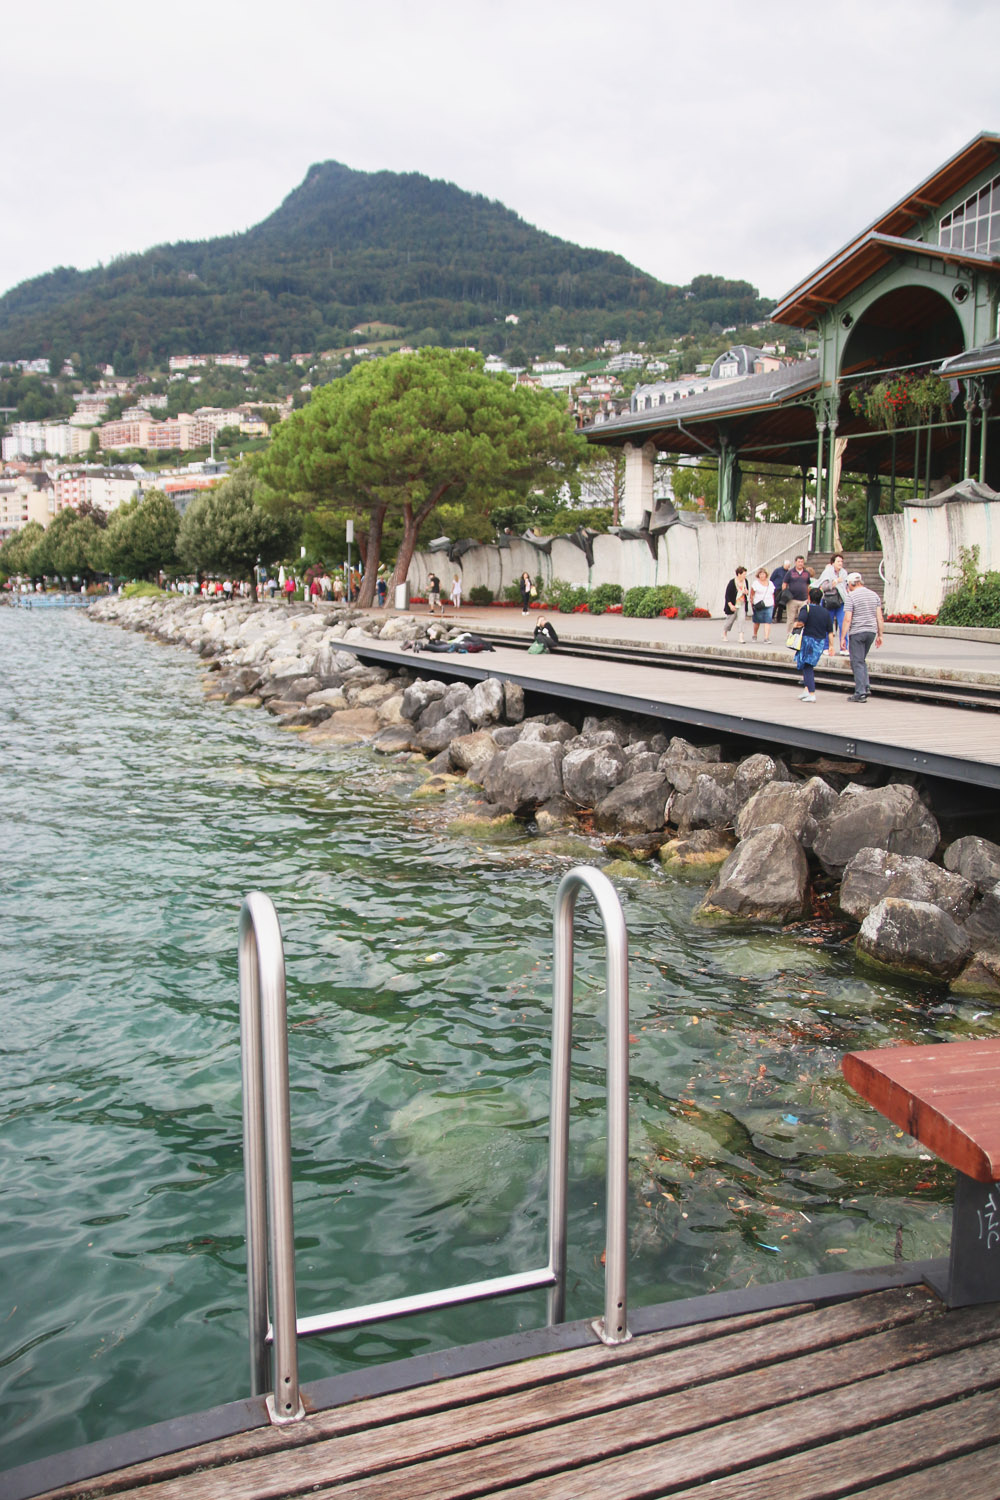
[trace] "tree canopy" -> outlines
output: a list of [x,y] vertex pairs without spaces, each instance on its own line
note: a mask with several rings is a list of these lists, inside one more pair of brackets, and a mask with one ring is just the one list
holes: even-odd
[[103,560],[104,570],[121,577],[140,579],[154,579],[159,572],[176,567],[176,542],[180,521],[177,510],[167,495],[161,491],[153,489],[141,498],[137,497],[125,503],[112,512],[104,537]]
[[394,583],[404,580],[422,526],[443,503],[488,513],[492,503],[509,503],[537,490],[554,491],[572,474],[587,451],[561,401],[551,393],[509,384],[484,373],[482,357],[472,351],[428,348],[357,366],[350,375],[315,392],[307,406],[281,424],[260,469],[279,505],[290,504],[303,510],[342,509],[363,519],[367,529],[362,603],[371,602],[387,516],[402,516],[403,534],[395,564]]
[[202,493],[192,501],[181,520],[177,541],[177,552],[182,565],[191,572],[215,571],[251,580],[258,560],[269,568],[287,555],[298,534],[298,521],[294,515],[276,515],[264,508],[259,499],[261,486],[257,476],[244,464],[222,483]]

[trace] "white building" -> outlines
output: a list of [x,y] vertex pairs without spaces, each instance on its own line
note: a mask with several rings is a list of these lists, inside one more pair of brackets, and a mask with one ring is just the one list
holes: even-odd
[[71,422],[15,422],[10,425],[7,436],[2,439],[2,457],[5,463],[46,454],[56,457],[71,457],[88,450],[90,439],[90,429],[72,424]]

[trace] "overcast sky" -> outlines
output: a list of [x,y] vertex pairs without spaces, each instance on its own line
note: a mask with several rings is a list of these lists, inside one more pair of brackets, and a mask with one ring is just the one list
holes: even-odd
[[981,130],[1000,130],[1000,5],[993,0],[694,0],[615,4],[610,0],[381,0],[365,7],[354,0],[174,0],[162,6],[47,0],[3,9],[3,189],[0,199],[0,291],[61,264],[83,268],[166,241],[205,238],[247,228],[271,213],[315,161],[334,159],[360,170],[418,171],[499,200],[538,227],[580,244],[613,250],[662,280],[683,283],[703,271],[751,280],[765,295],[778,296]]

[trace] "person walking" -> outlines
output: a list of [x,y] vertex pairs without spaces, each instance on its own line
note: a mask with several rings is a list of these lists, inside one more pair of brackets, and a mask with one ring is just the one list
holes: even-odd
[[734,575],[726,586],[724,601],[724,612],[726,616],[726,621],[721,638],[726,641],[735,623],[739,620],[739,642],[744,644],[744,622],[746,617],[748,592],[747,585],[747,568],[741,564],[735,568]]
[[784,590],[786,576],[792,565],[791,559],[786,559],[773,570],[770,577],[775,590],[774,615],[774,622],[779,623],[784,621],[785,605]]
[[462,582],[459,573],[453,574],[453,581],[451,589],[451,602],[456,612],[461,607],[462,587]]
[[769,642],[774,610],[775,590],[766,568],[762,566],[758,569],[750,589],[750,596],[753,624],[753,634],[752,639],[755,643],[758,638],[758,631],[763,627],[763,642]]
[[799,611],[808,600],[809,590],[811,583],[811,575],[806,565],[804,556],[800,555],[795,558],[794,566],[787,571],[784,583],[784,588],[788,595],[787,608],[787,622],[789,629],[794,625]]
[[804,690],[800,695],[800,701],[811,703],[816,702],[815,675],[814,668],[825,651],[832,657],[835,653],[836,637],[832,615],[824,606],[822,591],[817,586],[810,589],[808,601],[798,613],[798,622],[802,627],[802,638],[795,656],[796,665],[802,673]]
[[823,594],[823,605],[830,612],[834,619],[837,636],[839,642],[843,621],[847,595],[847,574],[842,553],[835,553],[816,581]]
[[441,597],[441,584],[438,575],[431,573],[428,577],[428,614],[444,613]]
[[847,576],[847,596],[840,640],[841,649],[848,649],[855,690],[847,701],[864,703],[870,695],[870,680],[867,665],[867,657],[873,642],[878,649],[883,643],[884,620],[879,596],[865,586],[861,573],[853,572]]

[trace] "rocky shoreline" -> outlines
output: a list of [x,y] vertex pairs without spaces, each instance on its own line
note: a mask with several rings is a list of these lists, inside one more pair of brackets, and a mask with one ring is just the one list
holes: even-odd
[[491,676],[473,686],[421,677],[418,660],[397,669],[363,664],[339,642],[417,642],[458,633],[412,616],[374,616],[343,606],[324,608],[245,603],[209,604],[195,598],[108,598],[91,605],[89,615],[194,650],[211,665],[207,694],[235,705],[265,708],[313,747],[366,743],[376,753],[422,759],[430,776],[424,792],[443,794],[457,784],[477,792],[468,826],[528,818],[542,831],[573,827],[600,837],[619,874],[635,873],[654,859],[668,872],[701,872],[712,881],[696,913],[697,921],[787,926],[823,917],[842,921],[860,962],[948,987],[957,994],[1000,998],[1000,846],[973,834],[944,843],[938,822],[919,786],[900,776],[884,786],[873,767],[812,757],[758,753],[730,759],[722,746],[667,736],[657,721],[589,713],[576,724],[554,713],[527,716],[521,686]]

